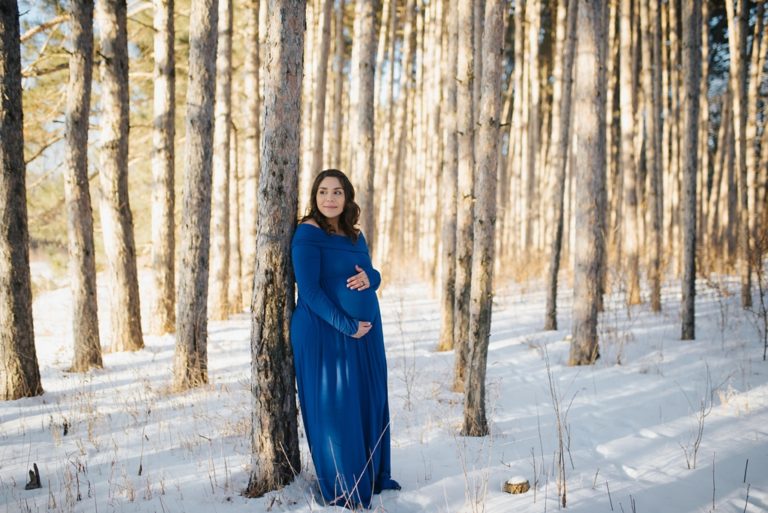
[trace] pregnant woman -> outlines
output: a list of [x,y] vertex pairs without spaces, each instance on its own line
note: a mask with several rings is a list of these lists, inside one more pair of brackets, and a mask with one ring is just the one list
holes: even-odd
[[376,291],[381,281],[380,273],[373,268],[365,238],[356,227],[361,209],[354,201],[354,189],[345,174],[338,170],[330,169],[320,173],[312,184],[310,212],[300,222],[292,240],[292,258],[298,289],[298,301],[291,322],[291,336],[299,399],[305,430],[322,494],[329,503],[349,508],[370,507],[372,495],[386,489],[400,489],[399,484],[390,477],[390,442],[386,363],[381,319]]

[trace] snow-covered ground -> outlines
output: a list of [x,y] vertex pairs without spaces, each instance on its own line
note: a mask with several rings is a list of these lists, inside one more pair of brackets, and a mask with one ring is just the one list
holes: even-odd
[[[497,290],[488,363],[488,409],[492,435],[482,438],[461,438],[462,396],[451,391],[453,353],[434,353],[439,324],[439,304],[419,287],[388,287],[381,296],[388,354],[393,474],[404,489],[375,496],[374,512],[542,512],[558,510],[557,424],[550,387],[551,376],[564,427],[566,499],[568,511],[584,513],[609,512],[663,513],[768,511],[768,371],[753,315],[739,308],[738,283],[725,281],[717,288],[700,282],[697,303],[697,341],[680,341],[678,287],[666,288],[662,314],[652,314],[644,304],[626,311],[620,297],[610,298],[600,323],[601,359],[592,367],[568,368],[570,293],[565,290],[560,300],[562,330],[542,332],[545,297],[534,283]],[[40,295],[35,302],[36,344],[46,393],[42,397],[0,403],[0,512],[279,512],[342,511],[322,504],[313,484],[313,470],[303,436],[301,472],[290,486],[259,499],[243,498],[250,459],[250,360],[248,315],[209,324],[209,385],[186,393],[170,393],[174,337],[146,337],[145,351],[104,355],[104,369],[82,375],[66,373],[72,354],[69,293],[65,288]],[[526,494],[512,495],[502,492],[504,482],[515,475],[528,479],[533,487]],[[27,472],[35,462],[40,469],[43,489],[26,491]],[[103,346],[109,333],[105,289],[99,289]]]

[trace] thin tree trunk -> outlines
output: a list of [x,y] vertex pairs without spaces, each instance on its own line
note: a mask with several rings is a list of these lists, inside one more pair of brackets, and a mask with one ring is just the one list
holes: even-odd
[[450,0],[448,8],[444,12],[443,21],[445,25],[447,56],[441,62],[445,92],[441,106],[441,117],[443,121],[443,157],[440,188],[440,197],[442,202],[441,237],[442,241],[441,262],[441,322],[440,335],[437,349],[442,352],[454,349],[456,256],[457,220],[457,174],[458,170],[457,151],[456,111],[457,89],[456,75],[458,32],[458,18],[452,14],[457,12],[458,0]]
[[179,270],[177,298],[178,311],[176,330],[177,335],[174,362],[174,388],[186,389],[207,383],[207,301],[210,239],[212,160],[214,114],[215,70],[217,47],[217,33],[218,11],[217,0],[192,0],[190,19],[190,44],[186,123],[184,181],[182,195],[181,241],[180,249],[181,265]]
[[0,142],[0,239],[0,400],[10,400],[41,395],[43,391],[35,348],[29,258],[29,238],[27,218],[23,126],[19,14],[17,1],[5,2],[0,12]]
[[379,0],[357,0],[355,18],[355,35],[352,54],[352,75],[351,90],[352,118],[354,127],[352,145],[355,157],[354,175],[358,183],[359,198],[358,202],[361,208],[360,225],[370,247],[374,242],[374,162],[375,158],[374,147],[375,138],[374,127],[374,100],[375,68],[377,49],[377,35],[376,18],[379,7]]
[[600,190],[605,164],[605,93],[606,83],[604,45],[603,0],[582,1],[577,13],[577,36],[574,78],[574,110],[578,113],[579,121],[575,126],[577,160],[575,171],[577,196],[575,201],[576,233],[573,314],[573,338],[570,351],[569,365],[593,364],[599,356],[599,348],[597,336],[597,319],[600,290],[602,232],[600,218],[604,213],[601,209]]
[[682,21],[683,27],[683,57],[684,119],[683,124],[684,136],[682,156],[683,160],[683,252],[683,262],[684,266],[682,288],[682,340],[695,340],[695,299],[697,219],[696,194],[698,154],[699,97],[701,74],[701,25],[702,21],[701,0],[692,0],[683,3]]
[[[313,101],[311,161],[310,173],[312,177],[323,169],[323,155],[325,108],[328,61],[330,42],[330,17],[334,2],[333,0],[322,0],[322,11],[321,24],[318,28],[320,36],[319,52],[316,56],[315,61],[316,68],[315,72],[314,97]],[[355,42],[360,35],[355,31]],[[367,237],[370,232],[365,232]]]
[[[228,301],[231,314],[243,311],[242,274],[242,268],[241,247],[239,243],[241,234],[240,223],[240,184],[241,180],[239,142],[237,129],[233,126],[231,135],[230,150],[230,170],[231,174],[229,184],[230,207],[229,228],[230,251],[229,256],[229,282],[228,291],[229,297]],[[242,95],[236,93],[234,97],[238,98]]]
[[578,12],[578,0],[568,0],[566,37],[564,47],[563,69],[561,78],[562,90],[560,104],[556,107],[560,110],[558,131],[555,135],[553,143],[555,150],[553,161],[553,169],[556,174],[554,182],[553,201],[555,208],[555,229],[551,247],[549,265],[547,273],[548,284],[547,290],[546,316],[544,330],[557,330],[557,298],[558,280],[563,242],[564,222],[564,201],[566,170],[568,159],[568,148],[571,134],[570,130],[574,56],[576,41],[576,24]]
[[[333,66],[334,86],[331,116],[332,120],[333,133],[330,138],[331,144],[329,162],[330,167],[339,169],[341,165],[342,135],[344,131],[342,101],[343,87],[346,76],[344,72],[345,54],[344,21],[344,12],[345,0],[339,0],[336,13],[334,30],[335,32],[335,42]],[[368,243],[369,248],[373,248],[372,243]]]
[[657,312],[661,310],[662,216],[661,156],[661,83],[660,16],[655,1],[651,1],[649,5],[641,1],[641,25],[643,33],[643,61],[644,81],[643,85],[646,111],[645,144],[648,185],[647,190],[650,227],[648,231],[650,260],[648,275],[650,286],[651,310]]
[[152,234],[153,304],[150,319],[150,331],[155,334],[172,333],[175,328],[175,161],[175,65],[174,42],[175,33],[174,22],[174,0],[155,0],[154,29],[154,112],[152,168],[153,179],[152,196]]
[[67,94],[66,123],[66,143],[65,195],[67,207],[67,217],[70,287],[72,295],[73,316],[74,356],[71,371],[84,372],[93,367],[102,368],[102,360],[98,324],[93,218],[89,187],[87,150],[93,61],[93,0],[76,0],[71,3],[70,34],[72,49],[69,65],[70,75]]
[[633,63],[631,58],[633,45],[633,27],[631,14],[631,0],[622,0],[620,8],[620,86],[619,90],[621,115],[620,172],[623,177],[623,237],[623,253],[625,257],[625,263],[627,286],[627,304],[632,305],[640,303],[639,258],[638,198],[637,191],[637,162],[634,150],[635,133],[634,90]]
[[494,250],[499,133],[501,102],[501,80],[502,74],[504,11],[505,0],[486,0],[484,31],[482,41],[482,54],[484,58],[482,70],[477,140],[477,169],[475,189],[478,200],[474,212],[474,244],[472,264],[472,277],[470,316],[470,348],[465,387],[464,414],[462,434],[466,436],[484,436],[489,433],[485,409],[485,384],[488,348],[491,324],[493,295]]
[[473,249],[474,167],[473,78],[473,64],[474,48],[472,23],[473,11],[473,0],[458,0],[457,15],[459,19],[457,57],[457,120],[456,124],[458,156],[457,204],[456,281],[455,326],[454,331],[455,360],[453,389],[458,392],[463,391],[469,350],[469,333],[472,253]]
[[252,468],[246,496],[260,496],[288,483],[300,468],[293,359],[289,335],[289,327],[294,304],[294,284],[290,263],[290,244],[295,224],[300,153],[302,85],[305,11],[304,2],[300,0],[271,0],[268,15],[268,74],[265,86],[265,121],[262,148],[263,154],[259,200],[257,252],[251,326],[252,432]]
[[213,320],[225,320],[230,312],[228,288],[229,280],[229,261],[232,242],[229,237],[229,226],[231,198],[229,194],[230,166],[232,83],[232,0],[220,0],[218,8],[218,42],[216,58],[216,87],[213,161],[212,166],[210,268],[208,302],[209,318]]
[[260,0],[251,0],[245,9],[247,18],[245,39],[246,43],[246,51],[244,67],[245,110],[244,143],[244,185],[243,202],[244,208],[242,236],[243,304],[250,304],[252,296],[256,255],[256,224],[258,208],[258,191],[261,154],[259,146],[261,138],[261,105],[260,64],[259,51],[260,47],[259,34],[260,18],[259,20]]
[[129,202],[128,187],[129,88],[126,1],[122,0],[105,0],[97,3],[96,16],[100,37],[102,105],[101,110],[101,140],[99,144],[100,161],[101,217],[105,251],[108,265],[108,288],[109,292],[112,341],[113,351],[138,350],[144,347],[141,328],[140,305],[132,215]]
[[747,17],[749,12],[746,0],[739,0],[738,12],[735,12],[734,1],[726,0],[726,5],[729,37],[730,65],[730,80],[733,93],[733,120],[735,128],[735,150],[738,175],[739,218],[738,223],[739,272],[741,279],[741,299],[742,307],[747,308],[752,307],[751,285],[750,238],[749,221],[747,155],[747,139],[746,135],[747,121],[747,62],[746,47]]
[[539,0],[526,4],[526,15],[529,20],[527,54],[525,64],[528,69],[528,93],[527,145],[525,167],[525,190],[524,194],[525,204],[525,218],[523,242],[527,257],[531,257],[534,241],[534,231],[538,228],[540,221],[538,217],[538,199],[536,194],[537,174],[537,159],[539,146],[540,104],[539,67],[538,69],[539,51],[540,13],[541,5]]

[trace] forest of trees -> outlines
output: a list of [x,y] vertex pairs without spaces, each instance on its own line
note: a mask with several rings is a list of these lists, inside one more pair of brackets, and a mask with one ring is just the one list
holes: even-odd
[[[287,482],[298,460],[296,410],[288,328],[295,295],[288,247],[297,216],[305,211],[311,178],[323,168],[339,168],[351,176],[362,210],[360,225],[388,282],[417,277],[440,296],[442,329],[434,350],[455,350],[454,390],[465,395],[464,435],[487,434],[484,385],[494,288],[509,280],[530,281],[546,290],[548,307],[541,314],[542,329],[558,329],[558,293],[564,280],[573,291],[570,365],[592,364],[599,356],[598,324],[605,294],[615,294],[629,307],[647,302],[653,312],[679,308],[682,339],[695,339],[695,287],[717,276],[737,275],[741,281],[741,306],[765,313],[768,246],[768,78],[765,0],[155,0],[7,0],[0,7],[0,400],[43,394],[34,343],[31,297],[45,286],[31,281],[30,258],[47,260],[69,278],[73,306],[74,372],[102,366],[102,346],[114,351],[142,350],[144,334],[177,336],[172,384],[178,391],[207,383],[207,321],[251,311],[254,470],[246,493],[254,496]],[[141,320],[138,273],[151,271],[150,318]],[[96,309],[96,273],[103,273],[109,296],[107,312]],[[662,286],[679,285],[680,297],[663,302]],[[98,315],[110,317],[111,333],[98,333]]]

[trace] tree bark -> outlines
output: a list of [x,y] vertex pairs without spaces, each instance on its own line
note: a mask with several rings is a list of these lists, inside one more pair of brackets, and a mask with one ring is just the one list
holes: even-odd
[[374,146],[375,141],[374,124],[374,101],[375,69],[377,50],[377,35],[376,18],[379,7],[379,0],[357,0],[355,16],[355,24],[352,57],[352,74],[351,89],[352,123],[354,127],[352,146],[354,153],[354,175],[357,181],[359,203],[361,210],[360,225],[370,248],[374,243],[374,163],[375,159]]
[[11,400],[43,394],[34,341],[31,283],[29,261],[29,237],[27,219],[22,100],[19,14],[17,1],[4,2],[0,10],[0,142],[0,239],[0,366],[0,400]]
[[457,57],[457,112],[458,176],[457,195],[456,290],[454,341],[455,346],[454,391],[463,392],[469,348],[469,325],[473,239],[474,179],[474,161],[473,84],[473,59],[474,53],[473,30],[473,0],[458,0],[457,15],[459,19]]
[[67,221],[70,285],[73,308],[73,319],[74,356],[71,371],[84,372],[92,368],[102,368],[102,358],[99,334],[93,222],[93,215],[89,187],[87,154],[93,60],[93,0],[74,0],[71,4],[70,38],[72,47],[69,64],[70,75],[67,93],[67,106],[65,116],[66,161],[65,178],[65,199],[67,206]]
[[574,54],[576,43],[576,24],[578,12],[578,0],[568,0],[566,39],[564,50],[563,69],[561,78],[562,88],[560,104],[556,107],[560,109],[558,130],[555,134],[553,144],[554,148],[553,169],[556,175],[554,183],[553,200],[555,207],[555,221],[556,225],[552,242],[547,277],[548,281],[547,292],[546,314],[544,330],[557,330],[557,300],[558,278],[563,243],[564,221],[564,203],[566,172],[568,160],[568,150],[571,134],[570,130],[571,120],[571,114]]
[[441,61],[444,87],[444,97],[441,103],[441,117],[443,121],[443,157],[440,187],[440,196],[442,203],[441,235],[442,240],[441,259],[441,322],[440,335],[437,349],[442,352],[454,349],[456,257],[457,223],[457,178],[458,178],[456,109],[457,89],[456,75],[458,31],[458,18],[452,14],[457,12],[457,0],[451,0],[443,16],[443,23],[445,24],[447,55]]
[[[333,133],[330,138],[329,167],[341,169],[342,140],[344,131],[342,102],[343,88],[346,77],[344,72],[345,56],[344,21],[344,12],[345,0],[339,0],[336,10],[334,29],[335,40],[334,45],[333,73],[334,85],[331,116]],[[369,249],[374,247],[369,243]]]
[[[229,282],[228,291],[229,297],[228,302],[231,313],[238,313],[243,311],[242,274],[242,258],[240,241],[241,237],[241,226],[240,219],[241,205],[240,186],[241,180],[239,142],[237,130],[233,127],[231,136],[230,153],[230,170],[231,174],[229,184],[230,207],[229,214],[229,238],[230,242],[229,263]],[[241,97],[237,93],[235,97]]]
[[504,13],[505,0],[486,0],[485,18],[482,45],[483,61],[477,139],[477,168],[475,190],[477,201],[474,211],[474,234],[470,315],[470,348],[465,387],[464,412],[462,434],[466,436],[484,436],[489,433],[485,410],[485,384],[487,359],[492,313],[493,291],[494,250],[499,133],[500,124]]
[[738,263],[741,280],[741,307],[748,308],[752,306],[751,285],[750,237],[749,222],[750,215],[748,202],[747,141],[746,133],[747,125],[747,68],[746,35],[749,10],[747,0],[739,0],[738,12],[735,12],[734,1],[725,1],[727,14],[729,35],[730,69],[729,75],[733,94],[733,116],[735,139],[736,166],[738,171],[738,196],[739,200],[738,241],[739,256]]
[[[323,169],[324,126],[325,116],[325,106],[330,38],[331,12],[334,4],[334,0],[322,0],[322,8],[319,31],[320,39],[319,51],[314,62],[316,67],[315,71],[314,98],[312,104],[313,109],[312,120],[312,131],[310,176],[313,177]],[[354,43],[359,44],[357,40],[361,35],[355,31]],[[365,232],[366,237],[373,232]],[[358,21],[356,17],[355,24],[357,28]],[[373,57],[375,65],[375,52]],[[365,216],[365,208],[362,212]],[[357,92],[352,90],[353,95]]]
[[246,495],[254,497],[287,484],[300,469],[293,361],[289,332],[290,321],[294,305],[294,282],[290,264],[290,245],[295,223],[297,203],[301,129],[301,104],[305,11],[304,2],[300,0],[270,0],[267,63],[268,75],[265,85],[265,105],[263,153],[259,199],[257,254],[252,312],[251,344],[252,400],[252,469]]
[[193,0],[190,15],[190,44],[186,123],[184,180],[182,196],[181,241],[180,247],[181,265],[179,270],[177,298],[178,311],[176,329],[177,336],[174,363],[174,387],[180,391],[207,383],[207,304],[210,238],[212,161],[214,113],[215,71],[217,44],[218,0]]
[[230,166],[232,83],[232,0],[220,0],[218,8],[218,42],[216,60],[216,86],[213,165],[212,172],[211,209],[211,226],[210,269],[208,301],[209,318],[213,320],[225,320],[230,312],[228,288],[229,282],[229,261],[232,242],[229,237],[229,226],[231,198],[229,194]]
[[244,207],[242,236],[243,304],[250,304],[252,297],[256,256],[256,223],[258,208],[259,173],[261,166],[260,142],[261,138],[261,108],[260,61],[259,54],[260,0],[252,0],[247,4],[246,13],[247,18],[245,39],[246,43],[246,51],[244,67],[245,110],[244,143],[244,184],[243,203]]
[[606,88],[605,63],[602,40],[604,35],[603,10],[603,0],[582,1],[577,13],[577,35],[574,83],[574,108],[580,120],[575,127],[576,142],[575,183],[577,193],[575,203],[575,226],[576,234],[574,275],[573,338],[570,351],[569,365],[593,364],[599,356],[599,348],[597,336],[597,316],[600,290],[601,242],[603,235],[599,217],[605,213],[601,209],[600,190],[605,164],[605,92]]
[[622,0],[620,8],[620,99],[620,125],[621,131],[620,156],[621,174],[623,178],[623,238],[623,252],[625,260],[627,295],[628,306],[641,303],[639,272],[639,234],[637,176],[637,161],[634,150],[636,133],[635,128],[635,89],[634,68],[632,60],[633,50],[633,27],[631,14],[632,0]]
[[175,64],[174,41],[175,34],[174,17],[174,0],[155,0],[154,31],[154,111],[152,167],[153,182],[152,193],[152,234],[153,304],[150,319],[150,331],[155,334],[172,333],[175,329],[175,134]]
[[701,0],[692,0],[683,3],[682,21],[683,25],[683,57],[684,119],[683,124],[684,136],[682,156],[683,162],[683,250],[682,315],[682,340],[695,340],[695,299],[697,220],[696,194],[698,158],[699,91],[701,76],[701,25],[702,21]]
[[108,283],[113,351],[135,351],[143,348],[140,306],[132,215],[129,202],[128,179],[129,98],[129,87],[126,0],[104,0],[96,4],[96,15],[100,38],[102,103],[101,108],[101,139],[99,145],[100,161],[101,219],[108,270]]

